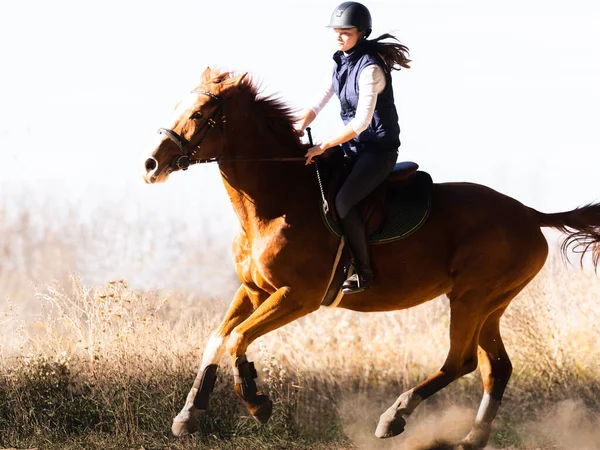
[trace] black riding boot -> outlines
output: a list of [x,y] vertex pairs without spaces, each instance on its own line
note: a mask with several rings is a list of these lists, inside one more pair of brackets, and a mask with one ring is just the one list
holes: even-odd
[[360,292],[371,287],[374,276],[370,263],[370,256],[367,238],[364,223],[355,208],[352,208],[346,217],[341,220],[343,230],[348,242],[353,257],[355,273],[351,276],[343,283],[342,290],[343,294],[350,294]]

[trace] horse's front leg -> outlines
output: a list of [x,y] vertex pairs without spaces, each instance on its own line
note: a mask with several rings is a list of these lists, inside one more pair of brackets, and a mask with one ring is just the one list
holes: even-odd
[[184,407],[174,419],[171,429],[171,434],[175,437],[182,437],[195,432],[198,427],[198,416],[207,409],[209,396],[213,389],[216,378],[216,374],[219,362],[225,351],[227,340],[232,330],[251,314],[253,310],[253,305],[247,289],[243,284],[238,290],[220,326],[212,333],[205,348],[197,376],[187,397]]
[[248,361],[245,354],[249,345],[259,337],[318,309],[320,305],[320,296],[305,292],[301,295],[290,287],[282,287],[275,292],[265,301],[245,320],[233,330],[227,344],[227,351],[232,359],[234,378],[234,388],[237,395],[242,399],[251,415],[261,423],[266,423],[271,416],[272,408],[272,401],[258,389],[254,380],[257,376],[253,363]]

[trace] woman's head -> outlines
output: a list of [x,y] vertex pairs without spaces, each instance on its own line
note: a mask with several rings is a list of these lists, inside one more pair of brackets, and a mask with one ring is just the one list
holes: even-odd
[[333,12],[328,27],[333,28],[336,34],[338,45],[338,49],[342,51],[348,51],[354,47],[356,43],[370,35],[372,27],[372,22],[369,10],[363,4],[356,2],[343,2]]
[[[342,2],[333,12],[328,27],[333,28],[337,39],[338,50],[346,52],[350,50],[360,41],[368,38],[372,30],[372,20],[369,10],[359,2]],[[382,42],[387,39],[392,39],[398,41],[396,37],[387,33],[368,41],[369,46],[381,57],[388,71],[397,70],[401,68],[410,68],[409,49],[399,42]]]

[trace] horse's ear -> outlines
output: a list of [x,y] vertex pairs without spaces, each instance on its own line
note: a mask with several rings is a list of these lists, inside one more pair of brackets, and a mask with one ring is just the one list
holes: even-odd
[[238,86],[242,81],[248,74],[248,72],[246,72],[242,74],[232,78],[225,79],[221,84],[224,88],[232,88]]
[[201,76],[201,82],[204,83],[209,81],[212,71],[210,67],[207,67],[204,71]]

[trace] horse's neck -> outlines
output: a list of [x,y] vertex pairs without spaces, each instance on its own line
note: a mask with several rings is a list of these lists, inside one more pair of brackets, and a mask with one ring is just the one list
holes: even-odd
[[222,177],[233,207],[241,223],[266,224],[273,220],[286,216],[292,217],[312,203],[317,204],[313,199],[317,192],[316,177],[310,169],[305,167],[303,162],[264,162],[234,162],[227,164],[220,164]]
[[[240,132],[228,139],[226,152],[232,159],[219,164],[223,180],[231,200],[232,205],[243,226],[267,226],[271,221],[286,216],[290,219],[312,203],[316,203],[313,198],[318,192],[314,170],[305,166],[303,161],[277,161],[276,158],[303,157],[303,151],[297,143],[282,144],[263,127],[246,127],[247,132]],[[259,159],[262,161],[246,161],[242,159]]]

